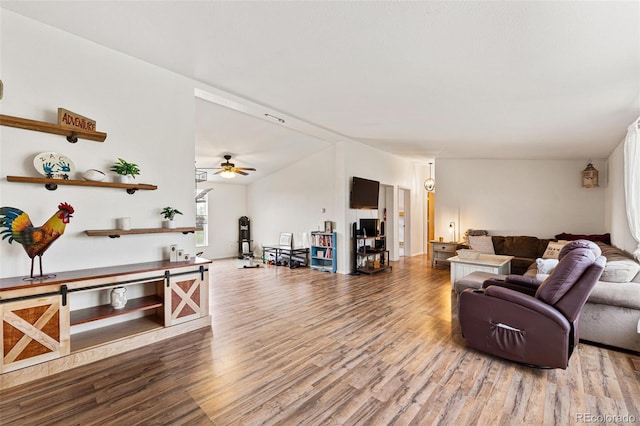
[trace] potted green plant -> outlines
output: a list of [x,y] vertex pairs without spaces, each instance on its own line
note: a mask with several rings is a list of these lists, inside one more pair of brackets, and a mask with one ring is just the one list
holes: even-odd
[[135,176],[140,174],[140,170],[138,164],[128,162],[121,158],[118,158],[118,162],[114,163],[110,170],[118,175],[120,183],[131,183],[132,180],[135,179]]
[[165,227],[171,229],[175,228],[175,220],[174,222],[175,215],[180,214],[182,215],[183,213],[176,209],[168,206],[163,209],[161,213],[166,220],[164,223]]

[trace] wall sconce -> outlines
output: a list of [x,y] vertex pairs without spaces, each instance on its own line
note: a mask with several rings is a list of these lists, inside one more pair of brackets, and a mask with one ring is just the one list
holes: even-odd
[[449,230],[451,234],[451,240],[449,241],[457,241],[456,234],[456,226],[455,222],[450,222],[449,226]]
[[599,174],[598,170],[594,168],[594,167],[590,159],[588,164],[581,174],[582,178],[582,187],[586,188],[590,188],[599,187],[599,183],[598,180]]

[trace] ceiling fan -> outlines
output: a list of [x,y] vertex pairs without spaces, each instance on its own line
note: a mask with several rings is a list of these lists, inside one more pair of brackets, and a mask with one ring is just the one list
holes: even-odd
[[224,178],[234,178],[236,174],[244,175],[248,175],[247,171],[256,171],[256,169],[252,168],[236,167],[235,164],[230,162],[231,155],[223,155],[226,161],[220,164],[221,167],[217,168],[212,168],[212,170],[220,170],[212,174],[216,175],[218,174]]

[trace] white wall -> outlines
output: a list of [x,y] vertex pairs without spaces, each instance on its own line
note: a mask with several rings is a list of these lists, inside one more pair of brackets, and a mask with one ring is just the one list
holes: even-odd
[[608,160],[608,175],[609,185],[607,189],[606,200],[606,217],[607,229],[611,231],[612,244],[629,252],[633,253],[638,244],[630,233],[628,222],[625,202],[624,185],[624,160],[623,156],[624,150],[624,141],[616,147]]
[[[165,206],[174,206],[185,214],[177,217],[178,226],[193,226],[195,221],[193,161],[194,157],[194,111],[193,82],[180,76],[23,17],[3,9],[0,18],[0,72],[4,85],[4,97],[0,102],[3,114],[56,123],[58,107],[63,107],[96,120],[98,130],[108,133],[105,143],[82,140],[72,145],[60,136],[0,126],[0,205],[17,207],[29,214],[35,226],[42,225],[56,210],[60,202],[69,202],[76,211],[64,234],[43,255],[44,273],[163,259],[165,247],[174,242],[192,254],[196,253],[194,236],[177,233],[122,236],[117,239],[85,236],[84,230],[114,228],[114,218],[131,216],[133,228],[159,227],[162,220],[160,210]],[[142,171],[136,182],[159,185],[157,191],[139,191],[132,196],[120,189],[62,186],[55,191],[47,191],[41,185],[6,182],[5,175],[39,176],[31,163],[35,155],[47,151],[63,153],[72,159],[80,172],[93,167],[105,171],[119,157],[139,164]],[[22,247],[16,242],[10,245],[5,241],[0,242],[0,277],[28,275],[30,262]]]
[[248,211],[252,226],[252,234],[254,242],[254,250],[261,254],[261,246],[277,244],[281,232],[293,232],[295,245],[302,244],[302,234],[324,229],[324,221],[339,221],[335,204],[335,189],[334,182],[336,173],[335,146],[331,146],[298,162],[249,185],[247,189]]
[[605,195],[608,185],[606,164],[604,160],[593,161],[594,166],[600,171],[600,188],[586,189],[581,187],[581,172],[586,166],[588,160],[461,160],[441,159],[437,161],[436,190],[435,237],[443,236],[448,239],[448,223],[455,220],[461,236],[469,228],[488,230],[491,235],[529,235],[544,238],[550,238],[559,233],[603,233],[608,231],[605,221]]
[[[378,211],[373,211],[349,209],[349,195],[352,176],[356,176],[379,181],[383,185],[393,186],[393,211],[387,210],[387,224],[394,228],[386,232],[398,236],[398,188],[401,187],[409,190],[411,194],[410,200],[411,214],[410,235],[406,236],[411,242],[411,252],[404,255],[416,255],[421,253],[424,246],[423,237],[423,211],[426,201],[426,193],[422,186],[428,170],[423,166],[362,144],[354,143],[341,143],[344,155],[345,175],[340,182],[342,199],[346,206],[345,211],[344,227],[341,232],[345,235],[347,240],[351,237],[351,224],[362,218],[378,218]],[[337,265],[344,267],[340,271],[351,272],[351,260],[350,245],[340,252],[341,260]],[[398,260],[398,243],[396,238],[393,247],[388,247],[392,252],[392,260]]]
[[[238,257],[239,217],[248,216],[247,203],[247,185],[238,185],[208,182],[198,184],[198,189],[213,188],[207,195],[208,199],[208,246],[197,248],[203,252],[203,257],[210,259]],[[251,236],[253,240],[253,221],[251,222],[252,232]]]
[[[249,214],[252,224],[254,246],[260,249],[263,245],[276,243],[280,232],[293,232],[295,242],[300,243],[303,232],[308,233],[322,228],[325,220],[333,221],[338,235],[338,254],[337,271],[348,274],[351,270],[351,223],[365,217],[378,217],[379,212],[348,209],[351,177],[356,176],[373,179],[392,186],[397,193],[398,186],[410,188],[412,195],[411,207],[420,209],[424,204],[424,191],[420,190],[426,168],[358,143],[340,142],[248,186],[247,195]],[[422,222],[417,220],[412,227],[412,236],[419,250],[422,246]],[[397,218],[393,219],[388,211],[388,222],[397,225]],[[424,214],[420,211],[415,217],[421,218]]]

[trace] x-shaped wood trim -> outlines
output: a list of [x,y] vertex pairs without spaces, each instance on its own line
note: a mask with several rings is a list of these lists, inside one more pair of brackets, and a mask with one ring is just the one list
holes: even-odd
[[58,311],[59,307],[57,303],[53,303],[48,308],[33,325],[18,316],[14,313],[10,311],[3,313],[3,320],[10,324],[17,329],[24,333],[22,337],[6,355],[4,358],[4,364],[13,363],[32,340],[36,341],[49,349],[53,352],[59,351],[60,347],[60,343],[42,331],[41,330]]
[[193,280],[188,292],[185,293],[180,287],[176,285],[172,286],[172,291],[175,291],[177,295],[182,299],[175,308],[171,314],[171,319],[177,319],[182,310],[187,303],[196,313],[200,314],[200,306],[194,302],[191,298],[193,294],[199,287],[200,282],[197,280]]

